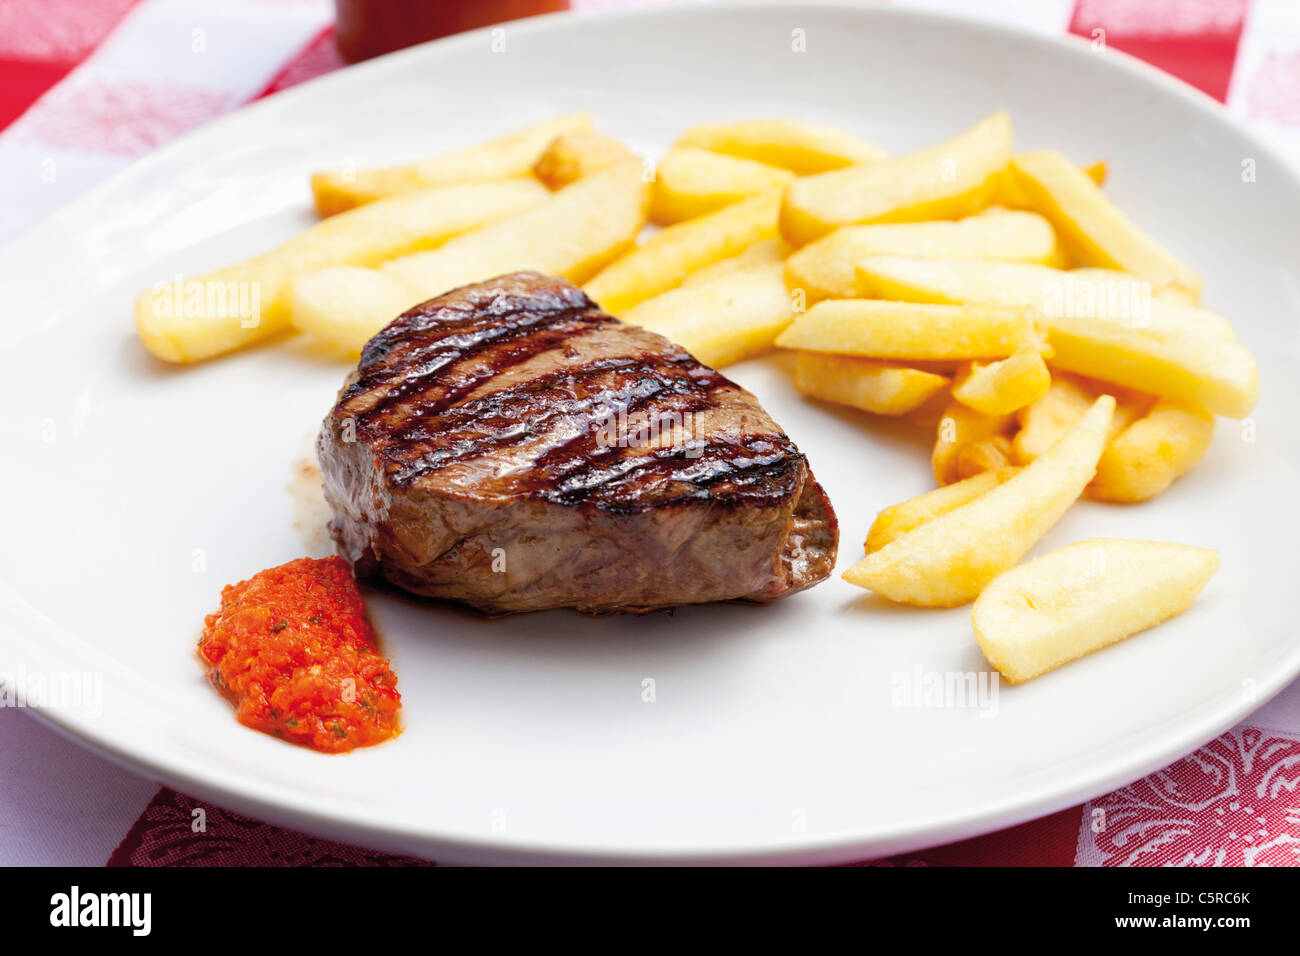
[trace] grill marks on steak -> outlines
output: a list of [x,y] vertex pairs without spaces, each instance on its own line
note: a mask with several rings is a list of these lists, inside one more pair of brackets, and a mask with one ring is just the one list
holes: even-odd
[[[381,427],[394,420],[394,410],[410,405],[405,414],[427,414],[450,405],[484,381],[532,357],[563,345],[570,337],[590,329],[616,325],[618,321],[594,309],[580,292],[575,296],[562,289],[531,297],[502,294],[482,304],[477,296],[459,300],[446,295],[409,310],[370,340],[363,351],[357,374],[340,399],[365,425]],[[474,356],[479,361],[463,363]]]
[[[448,293],[402,314],[369,342],[322,430],[319,452],[340,546],[362,573],[377,573],[417,593],[462,600],[492,612],[572,605],[587,610],[641,609],[739,597],[767,600],[816,583],[831,571],[837,539],[834,517],[803,456],[748,393],[662,337],[611,318],[567,281],[518,272]],[[629,441],[607,441],[611,413],[646,431]],[[485,569],[485,554],[504,548],[508,570],[504,574]]]
[[612,407],[623,407],[635,414],[652,401],[683,414],[706,408],[707,398],[688,375],[653,373],[649,356],[622,356],[598,360],[576,368],[567,365],[527,382],[474,398],[436,412],[396,435],[398,442],[422,442],[433,450],[416,449],[414,461],[410,448],[392,450],[391,460],[402,460],[407,466],[397,472],[397,481],[409,481],[438,468],[509,447],[531,447],[553,436],[565,422],[579,426],[576,436],[550,447],[534,459],[529,480],[541,494],[561,493],[560,479],[619,449],[600,449],[596,427]]
[[626,489],[637,482],[676,488],[676,497],[703,497],[719,484],[728,494],[787,495],[791,487],[774,487],[770,478],[795,472],[802,458],[783,435],[723,435],[687,456],[682,448],[640,449],[602,445],[598,426],[616,408],[630,418],[652,410],[656,422],[679,421],[733,403],[717,392],[738,392],[729,380],[659,337],[630,328],[598,310],[580,291],[571,286],[529,301],[502,295],[488,308],[443,307],[409,312],[368,345],[357,381],[346,389],[339,409],[355,420],[358,436],[374,445],[390,481],[403,486],[450,466],[506,450],[537,451],[513,489],[572,505],[594,496],[605,506],[628,512],[663,502],[644,494],[628,497]]

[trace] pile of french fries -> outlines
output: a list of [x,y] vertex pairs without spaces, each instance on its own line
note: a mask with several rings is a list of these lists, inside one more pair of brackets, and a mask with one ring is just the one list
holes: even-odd
[[350,356],[399,312],[451,288],[512,270],[533,269],[579,282],[606,311],[672,338],[708,365],[725,366],[777,348],[795,350],[795,385],[809,397],[933,427],[932,467],[938,489],[881,511],[866,538],[865,555],[843,577],[894,601],[935,608],[971,603],[976,638],[991,662],[1011,681],[1023,681],[1184,611],[1219,566],[1214,551],[1175,544],[1098,538],[1016,566],[1078,497],[1132,504],[1160,495],[1199,461],[1212,440],[1215,416],[1246,417],[1259,396],[1256,363],[1225,319],[1200,307],[1201,278],[1127,218],[1103,193],[1105,163],[1082,168],[1053,150],[1013,153],[1011,118],[997,112],[947,141],[895,156],[847,132],[807,123],[762,120],[694,127],[654,163],[637,157],[580,113],[562,116],[478,146],[406,166],[318,173],[310,184],[322,221],[270,253],[195,280],[201,283],[256,282],[261,290],[259,319],[165,307],[159,288],[141,296],[136,325],[149,351],[172,362],[204,360],[296,328]]
[[1219,566],[1213,550],[1166,543],[1095,538],[1016,567],[1079,496],[1131,504],[1158,496],[1199,461],[1212,441],[1215,415],[1246,417],[1258,398],[1257,364],[1224,319],[1199,307],[1201,278],[1126,218],[1102,193],[1105,165],[1081,169],[1055,151],[1013,154],[1010,118],[996,113],[953,139],[915,153],[794,180],[785,189],[779,223],[784,240],[798,247],[786,261],[786,281],[810,303],[777,338],[777,346],[797,350],[796,385],[811,398],[937,423],[931,461],[937,489],[881,511],[866,538],[865,555],[843,577],[892,601],[931,608],[974,603],[971,622],[989,661],[1011,681],[1021,682],[1173,616],[1189,606]]

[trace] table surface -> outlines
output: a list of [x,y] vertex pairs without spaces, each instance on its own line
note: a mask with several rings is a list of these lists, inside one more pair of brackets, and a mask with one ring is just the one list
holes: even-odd
[[[344,65],[332,44],[332,4],[327,0],[7,0],[0,7],[0,240],[6,240],[101,179],[176,136],[241,105]],[[1294,812],[1294,788],[1267,785],[1275,771],[1300,764],[1300,680],[1238,727],[1168,768],[1084,805],[998,833],[877,863],[889,865],[1300,865],[1300,820]],[[414,862],[310,837],[200,804],[115,765],[60,736],[15,707],[0,707],[0,865],[290,865],[329,862],[406,866]],[[1300,166],[1300,6],[1291,0],[981,0],[895,0],[894,5],[976,16],[1043,33],[1103,34],[1106,44],[1145,59],[1211,94]],[[576,9],[631,7],[636,0],[573,0]],[[1125,837],[1096,822],[1123,819]]]

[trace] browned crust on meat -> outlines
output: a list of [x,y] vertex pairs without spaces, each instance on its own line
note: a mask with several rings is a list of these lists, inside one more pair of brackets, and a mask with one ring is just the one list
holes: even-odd
[[[516,273],[446,293],[403,314],[369,342],[322,430],[318,448],[339,546],[362,574],[377,574],[412,592],[457,600],[494,612],[570,605],[589,611],[636,610],[721,599],[771,600],[821,581],[832,570],[838,533],[833,511],[799,451],[749,393],[659,335],[622,324],[565,281],[530,273]],[[491,567],[492,556],[504,552],[507,572]]]

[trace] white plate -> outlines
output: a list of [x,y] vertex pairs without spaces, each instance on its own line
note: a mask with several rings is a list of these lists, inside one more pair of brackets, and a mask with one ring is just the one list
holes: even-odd
[[[103,674],[103,707],[52,706],[41,715],[69,734],[183,791],[269,820],[350,841],[447,860],[849,860],[957,839],[1068,806],[1155,769],[1232,725],[1300,672],[1293,592],[1300,401],[1296,376],[1300,186],[1269,151],[1231,124],[1208,99],[1125,57],[970,23],[861,5],[665,9],[583,17],[555,16],[509,26],[501,53],[483,31],[414,49],[281,93],[170,146],[55,215],[0,256],[7,315],[3,325],[4,499],[8,504],[0,597],[0,668],[32,677],[88,671]],[[377,595],[370,605],[401,680],[406,732],[394,743],[345,757],[325,757],[241,728],[201,677],[193,643],[223,584],[324,546],[292,478],[346,370],[293,341],[188,369],[162,368],[137,344],[129,315],[132,294],[162,278],[243,258],[311,221],[305,176],[321,165],[386,163],[460,146],[564,110],[589,108],[606,130],[654,154],[694,121],[773,115],[834,122],[898,151],[943,139],[1002,106],[1012,110],[1020,147],[1057,146],[1079,161],[1110,160],[1109,194],[1205,276],[1207,305],[1229,315],[1262,362],[1263,396],[1252,424],[1222,421],[1206,462],[1157,501],[1134,509],[1081,503],[1053,530],[1040,551],[1092,535],[1162,538],[1218,547],[1224,565],[1194,609],[1168,624],[1018,688],[1001,687],[994,707],[899,707],[899,687],[927,675],[987,674],[965,611],[894,610],[837,579],[771,607],[706,606],[642,618],[589,619],[561,611],[500,621]],[[733,368],[805,450],[840,514],[845,568],[878,508],[930,487],[927,450],[884,425],[801,401],[771,361]],[[805,30],[807,53],[791,52],[793,30]],[[1244,160],[1256,163],[1256,182],[1242,182]],[[655,702],[642,702],[644,680],[654,680]]]

